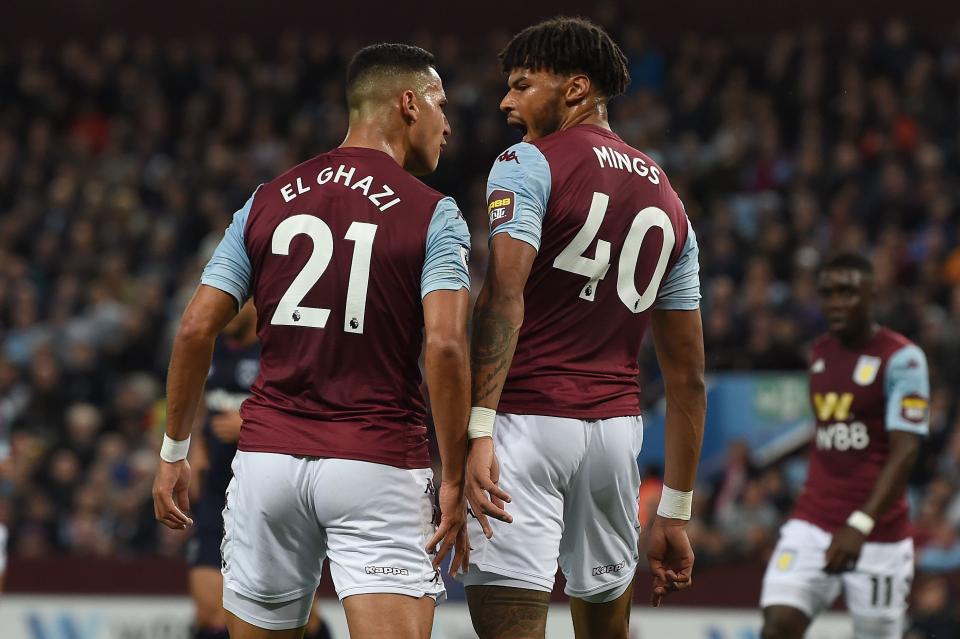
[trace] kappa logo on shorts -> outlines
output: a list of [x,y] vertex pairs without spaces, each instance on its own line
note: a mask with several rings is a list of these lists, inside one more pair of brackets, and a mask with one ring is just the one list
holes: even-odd
[[625,561],[622,561],[616,564],[605,565],[593,567],[592,572],[592,576],[598,576],[610,573],[617,573],[625,567]]
[[365,569],[366,574],[379,574],[397,576],[409,576],[409,570],[401,568],[392,567],[370,566],[366,566]]

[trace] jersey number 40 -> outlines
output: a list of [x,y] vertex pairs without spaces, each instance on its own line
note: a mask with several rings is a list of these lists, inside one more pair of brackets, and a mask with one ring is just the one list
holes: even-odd
[[[330,309],[301,306],[303,299],[327,269],[332,258],[334,247],[332,231],[322,219],[306,214],[297,214],[286,219],[275,229],[272,239],[272,253],[280,255],[288,255],[292,239],[298,235],[307,235],[313,241],[313,250],[308,260],[281,298],[271,320],[271,324],[320,328],[325,328],[330,314]],[[353,221],[344,237],[355,244],[347,290],[343,331],[351,333],[363,333],[373,242],[377,231],[377,225]]]
[[[675,233],[669,218],[662,209],[650,205],[637,213],[624,240],[618,263],[617,290],[619,298],[628,309],[635,314],[644,312],[654,304],[676,240]],[[597,286],[605,277],[611,262],[611,246],[609,241],[598,240],[594,259],[584,256],[596,238],[608,208],[609,195],[595,191],[586,221],[574,238],[554,260],[553,267],[585,277],[589,280],[581,290],[580,298],[592,302],[595,298]],[[663,231],[663,242],[657,264],[650,281],[642,293],[637,290],[635,283],[635,275],[644,238],[649,231],[656,227]]]

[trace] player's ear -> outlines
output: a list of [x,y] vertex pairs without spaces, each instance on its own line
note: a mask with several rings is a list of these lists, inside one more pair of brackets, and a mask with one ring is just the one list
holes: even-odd
[[408,125],[413,125],[419,117],[419,106],[416,93],[412,89],[407,89],[401,94],[400,103],[401,116]]
[[581,74],[577,74],[569,77],[566,82],[564,96],[568,104],[574,104],[582,101],[587,98],[592,88],[592,84],[590,80],[586,75]]

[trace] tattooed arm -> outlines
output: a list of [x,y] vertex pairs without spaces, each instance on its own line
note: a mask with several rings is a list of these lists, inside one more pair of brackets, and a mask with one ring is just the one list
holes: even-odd
[[472,379],[472,405],[496,409],[515,349],[518,335],[524,316],[523,293],[536,253],[533,247],[504,233],[493,236],[486,277],[475,308],[471,357]]
[[[505,232],[492,237],[487,272],[474,312],[473,333],[471,354],[472,406],[496,409],[512,360],[524,314],[523,292],[537,251],[527,242],[515,239]],[[503,509],[503,502],[510,498],[495,485],[500,477],[491,437],[480,437],[470,440],[467,474],[467,494],[472,509],[487,537],[492,537],[492,531],[486,515],[508,522],[513,520]]]

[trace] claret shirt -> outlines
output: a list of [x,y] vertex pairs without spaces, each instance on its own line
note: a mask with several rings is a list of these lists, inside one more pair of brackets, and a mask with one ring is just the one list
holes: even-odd
[[468,259],[471,236],[456,203],[414,178],[383,152],[362,148],[340,148],[311,159],[259,188],[234,218],[200,281],[233,295],[239,304],[252,295],[256,306],[262,351],[259,375],[241,409],[243,422],[239,450],[371,461],[406,469],[430,466],[419,360],[423,336],[422,298],[434,291],[469,288]]

